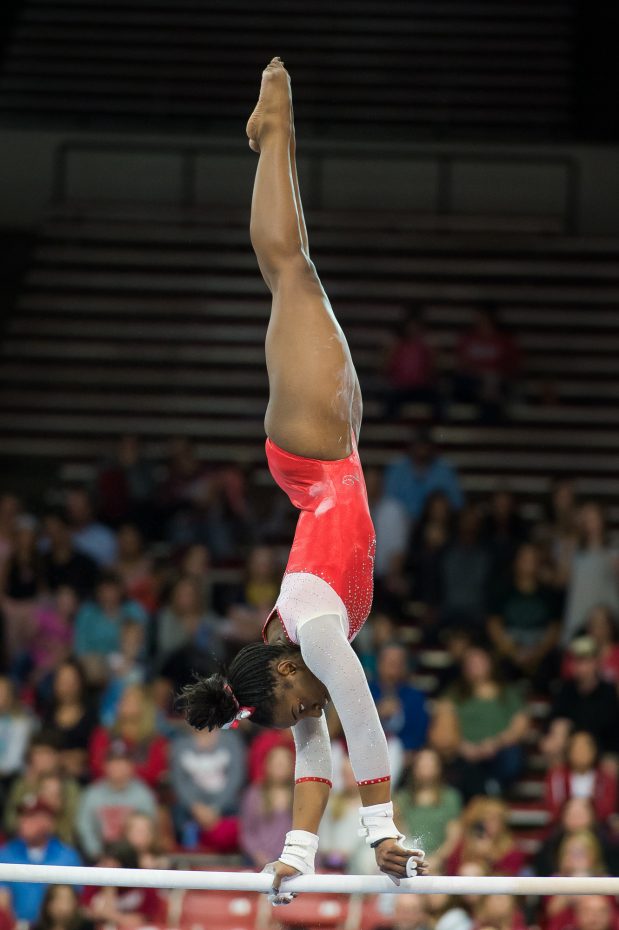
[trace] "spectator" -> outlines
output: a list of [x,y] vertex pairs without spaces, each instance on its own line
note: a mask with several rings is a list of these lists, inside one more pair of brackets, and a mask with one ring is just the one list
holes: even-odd
[[[54,813],[36,794],[24,799],[18,809],[17,834],[0,848],[0,862],[22,864],[77,866],[81,865],[81,858],[75,849],[63,843],[54,833]],[[12,910],[19,921],[35,922],[39,916],[45,893],[45,886],[37,883],[7,882],[0,886],[8,889],[11,896]]]
[[158,582],[154,572],[152,559],[145,552],[143,537],[138,525],[130,523],[125,523],[120,526],[117,537],[118,547],[118,556],[115,566],[115,570],[122,581],[126,595],[130,599],[140,604],[146,613],[153,613],[158,605]]
[[602,895],[588,895],[576,897],[573,904],[573,923],[570,930],[605,930],[616,930],[617,924],[617,912],[612,899]]
[[430,735],[431,744],[451,763],[451,779],[455,779],[465,798],[485,793],[498,794],[520,774],[523,764],[522,742],[528,730],[528,720],[520,697],[515,687],[503,684],[494,669],[489,651],[473,645],[464,652],[459,681],[448,690],[437,705]]
[[401,502],[413,520],[418,520],[423,510],[426,500],[434,491],[441,491],[446,495],[454,509],[459,510],[463,503],[463,497],[458,477],[454,467],[444,458],[439,455],[429,430],[419,428],[411,439],[407,454],[391,462],[387,467],[385,475],[385,495]]
[[120,645],[120,652],[108,655],[108,681],[100,699],[100,718],[103,725],[107,727],[111,726],[116,719],[118,712],[118,707],[124,693],[128,688],[142,685],[146,678],[146,667],[142,660],[144,653],[144,625],[129,619],[122,623]]
[[72,531],[73,542],[77,550],[92,558],[99,568],[108,568],[114,564],[117,558],[117,544],[115,534],[106,526],[95,520],[92,500],[86,488],[76,487],[68,491],[66,498],[67,513]]
[[[405,764],[410,764],[413,752],[425,745],[429,721],[429,716],[424,693],[408,683],[408,656],[405,648],[396,642],[384,645],[379,653],[376,679],[370,683],[370,689],[376,704],[383,728],[389,742],[390,757],[393,761],[401,756],[402,749],[405,755]],[[394,785],[397,784],[402,765],[391,768]]]
[[34,601],[41,590],[42,582],[42,564],[38,546],[38,525],[36,519],[28,514],[21,514],[16,518],[11,556],[8,557],[5,569],[3,592],[5,597],[12,601],[30,603]]
[[464,811],[460,821],[461,839],[447,861],[446,866],[447,874],[457,875],[463,862],[480,862],[490,875],[519,875],[525,865],[526,857],[518,847],[508,825],[509,810],[506,804],[497,798],[477,797],[470,801]]
[[334,753],[334,785],[326,810],[319,827],[319,855],[324,868],[356,874],[371,874],[376,872],[376,862],[363,838],[358,835],[358,815],[359,795],[357,786],[349,759],[345,753]]
[[438,611],[442,595],[442,572],[444,555],[452,540],[454,529],[454,513],[448,498],[442,491],[432,493],[427,499],[421,516],[413,531],[406,562],[406,570],[412,581],[410,594],[413,600],[423,605],[424,611],[422,617],[426,629],[435,627],[438,620]]
[[262,628],[273,608],[278,596],[282,573],[274,548],[262,545],[253,547],[247,559],[244,582],[234,602],[227,610],[227,635],[237,643],[250,642],[260,636]]
[[170,442],[166,478],[157,490],[157,499],[162,521],[162,525],[166,526],[166,538],[169,538],[169,525],[174,517],[189,514],[207,494],[210,477],[209,470],[198,460],[194,444],[186,437],[175,437]]
[[33,720],[16,698],[13,686],[9,678],[0,675],[0,799],[4,801],[6,794],[12,780],[21,770],[33,727]]
[[[583,830],[574,833],[566,837],[561,844],[558,855],[559,867],[559,874],[564,877],[575,877],[598,876],[606,874],[606,868],[601,847],[594,833],[590,831]],[[548,930],[559,930],[570,925],[573,920],[574,913],[573,909],[575,901],[574,897],[567,895],[557,895],[546,899],[544,911]]]
[[100,856],[106,843],[114,842],[121,838],[128,816],[137,811],[154,818],[156,811],[156,802],[154,794],[136,775],[135,765],[128,749],[121,740],[116,740],[109,746],[104,767],[103,777],[88,786],[83,792],[77,818],[77,828],[81,846],[88,857],[94,859]]
[[573,679],[563,682],[551,708],[549,729],[541,744],[542,751],[552,763],[560,761],[566,748],[569,734],[574,730],[582,730],[592,734],[602,754],[615,752],[618,744],[619,722],[619,702],[615,687],[601,679],[598,664],[597,646],[592,638],[586,636],[575,639],[570,646],[573,671]]
[[125,435],[119,440],[115,457],[102,466],[97,477],[97,495],[101,517],[107,523],[113,526],[118,526],[124,521],[135,521],[142,531],[149,532],[152,519],[148,513],[153,509],[148,505],[155,489],[152,465],[143,458],[138,437],[134,435]]
[[565,611],[562,641],[566,645],[584,624],[591,609],[598,604],[603,602],[616,615],[619,611],[619,557],[617,552],[608,547],[603,511],[599,505],[589,502],[581,507],[578,515],[579,545],[572,559]]
[[95,930],[95,923],[85,915],[79,901],[78,889],[69,885],[49,885],[44,897],[39,918],[35,924],[33,930]]
[[292,805],[294,774],[294,754],[290,748],[276,746],[270,750],[265,760],[265,769],[264,778],[260,783],[251,785],[245,790],[240,811],[240,848],[250,862],[257,870],[261,870],[266,864],[277,860],[281,852],[282,838],[292,827]]
[[[132,847],[138,858],[138,867],[146,869],[167,868],[169,864],[167,858],[164,854],[167,850],[159,826],[152,817],[141,813],[133,813],[126,820],[122,839]],[[172,844],[167,844],[168,850]]]
[[570,478],[560,478],[553,483],[550,500],[546,508],[546,520],[535,528],[534,536],[544,555],[543,562],[543,580],[563,595],[569,580],[572,563],[578,542],[578,512],[574,484]]
[[157,732],[156,707],[147,688],[141,685],[130,685],[123,693],[118,705],[118,713],[114,723],[110,728],[98,727],[92,734],[89,757],[91,774],[96,778],[100,778],[104,773],[109,750],[117,741],[121,741],[125,751],[130,756],[135,767],[135,775],[152,789],[159,787],[167,771],[168,759],[168,746],[166,738]]
[[79,602],[76,589],[66,585],[60,585],[49,597],[41,599],[35,607],[33,618],[33,633],[28,652],[28,662],[30,679],[37,689],[46,697],[49,690],[55,669],[69,659],[73,640],[73,629]]
[[534,872],[539,875],[550,875],[557,874],[559,867],[559,851],[565,838],[581,831],[590,831],[594,833],[602,849],[604,861],[610,862],[617,859],[617,841],[611,832],[597,821],[593,805],[590,799],[572,796],[565,803],[560,813],[559,818],[542,844],[536,855]]
[[33,633],[33,616],[36,598],[41,589],[43,572],[41,560],[37,547],[37,523],[31,515],[22,514],[16,520],[12,551],[5,565],[4,586],[0,593],[0,604],[2,608],[4,633],[4,646],[6,657],[16,668],[26,652]]
[[514,677],[526,677],[532,679],[541,688],[556,676],[558,661],[556,650],[560,633],[560,625],[556,595],[551,589],[543,586],[539,581],[540,565],[536,546],[525,544],[518,549],[515,560],[511,586],[497,595],[490,611],[488,633],[506,672]]
[[439,395],[435,364],[434,353],[427,340],[421,315],[410,315],[387,350],[384,365],[384,372],[387,382],[385,413],[386,419],[392,419],[398,416],[402,405],[406,403],[422,403],[432,406],[435,419],[440,417]]
[[255,538],[252,515],[247,496],[246,477],[239,465],[230,464],[211,475],[204,494],[198,498],[191,513],[175,517],[172,527],[172,541],[177,544],[205,543],[216,562],[237,560],[246,549],[248,543]]
[[355,639],[355,648],[369,680],[373,681],[376,677],[377,671],[378,657],[383,647],[395,641],[397,637],[397,628],[392,618],[386,613],[378,611],[373,611]]
[[[398,894],[393,896],[395,900],[393,907],[393,916],[388,925],[390,930],[429,930],[435,924],[428,912],[426,896],[414,894]],[[458,927],[451,930],[462,930]]]
[[16,830],[18,817],[17,812],[24,799],[38,793],[41,780],[46,776],[51,774],[55,775],[60,772],[60,762],[59,741],[56,734],[45,729],[37,732],[32,736],[26,753],[26,765],[24,771],[12,782],[4,812],[4,825],[7,832],[12,833]]
[[96,587],[96,600],[84,603],[77,614],[75,629],[74,649],[77,657],[87,657],[87,662],[120,650],[120,631],[124,620],[131,619],[144,624],[147,618],[144,609],[137,602],[126,599],[121,579],[116,573],[106,573],[101,575]]
[[494,492],[491,498],[488,512],[483,520],[482,537],[491,554],[492,562],[492,577],[497,588],[508,586],[511,580],[513,562],[520,546],[527,541],[528,533],[525,523],[518,511],[514,494],[510,491],[504,488]]
[[485,305],[475,311],[472,326],[460,338],[457,349],[456,369],[454,375],[454,399],[461,402],[478,404],[483,422],[494,422],[501,417],[505,404],[508,400],[518,372],[520,363],[518,350],[514,341],[500,325],[495,308]]
[[[89,888],[84,890],[83,901],[86,912],[99,928],[112,927],[116,930],[137,930],[141,928],[165,925],[167,913],[166,902],[157,889],[146,887],[135,888],[119,887]],[[96,865],[105,868],[121,868],[133,869],[138,868],[137,855],[130,845],[122,840],[107,844]]]
[[271,750],[277,747],[283,747],[294,753],[294,743],[291,729],[282,730],[266,729],[261,729],[257,734],[253,736],[248,748],[247,763],[248,780],[251,784],[263,782],[266,772],[266,760]]
[[483,895],[475,911],[475,927],[480,928],[491,927],[495,930],[526,930],[527,926],[524,915],[518,906],[514,897],[506,894]]
[[53,772],[43,775],[38,782],[38,796],[54,814],[56,835],[64,842],[70,845],[75,845],[77,841],[75,826],[81,791],[79,786],[75,779],[65,777],[59,772]]
[[210,852],[227,853],[238,850],[238,799],[240,790],[245,781],[245,750],[242,738],[236,730],[191,731],[178,738],[172,751],[171,784],[177,804],[176,819],[182,845],[188,848],[200,848]]
[[490,554],[481,539],[481,515],[478,507],[472,504],[463,508],[458,517],[458,531],[456,539],[449,544],[442,556],[440,566],[440,621],[443,626],[471,626],[479,629],[486,620],[491,566]]
[[87,777],[87,748],[92,733],[97,723],[97,715],[88,697],[86,680],[83,668],[78,660],[68,659],[56,669],[53,681],[51,702],[44,715],[44,726],[57,735],[60,752],[62,769],[65,774],[82,781]]
[[375,578],[378,583],[388,582],[391,578],[400,576],[407,547],[411,523],[409,515],[401,502],[384,494],[383,485],[383,474],[379,468],[370,468],[365,471],[366,486],[371,515],[375,528],[377,541],[374,568]]
[[[617,643],[617,626],[615,618],[608,606],[603,604],[598,604],[589,611],[584,632],[596,643],[598,658],[598,667],[602,679],[616,686],[619,684],[619,643]],[[572,678],[574,674],[574,662],[572,654],[569,650],[564,653],[562,672],[562,678]]]
[[225,654],[220,631],[222,620],[218,616],[207,610],[202,589],[198,580],[194,577],[183,575],[175,583],[171,591],[168,603],[160,611],[157,619],[156,640],[156,654],[163,662],[181,648],[188,646],[193,651],[209,652],[221,660]]
[[76,548],[72,538],[70,524],[63,511],[49,511],[44,518],[45,540],[46,544],[43,557],[43,569],[46,587],[55,592],[59,587],[67,585],[76,590],[81,598],[90,596],[94,590],[97,577],[97,566],[94,560]]
[[439,755],[435,750],[428,748],[419,750],[413,761],[409,786],[395,794],[395,802],[403,828],[412,841],[421,843],[428,859],[432,871],[440,872],[443,867],[443,862],[452,850],[452,839],[458,832],[457,822],[462,806],[461,796],[457,790],[445,783],[443,776],[443,766]]
[[212,601],[211,555],[207,547],[202,544],[193,544],[184,551],[179,566],[179,577],[187,577],[197,584],[202,604],[207,611],[211,611]]
[[599,766],[598,749],[595,740],[589,732],[573,732],[568,741],[566,764],[553,766],[545,775],[545,807],[556,819],[567,800],[573,796],[591,800],[597,818],[601,821],[607,820],[617,809],[617,778],[615,770]]

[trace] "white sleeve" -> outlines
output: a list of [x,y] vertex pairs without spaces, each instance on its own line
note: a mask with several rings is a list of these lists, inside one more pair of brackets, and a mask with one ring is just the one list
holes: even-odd
[[309,717],[301,719],[292,729],[295,745],[296,754],[295,769],[295,781],[314,780],[327,782],[332,786],[332,766],[330,738],[324,713],[320,718]]
[[[351,764],[358,784],[387,780],[390,776],[389,758],[386,740],[364,671],[358,658],[344,634],[339,617],[335,615],[323,615],[307,620],[298,631],[298,639],[303,659],[307,667],[326,687],[340,719],[346,739]],[[308,743],[306,750],[313,755],[319,749]],[[308,718],[317,724],[323,718]],[[293,733],[300,727],[298,723],[293,729]]]

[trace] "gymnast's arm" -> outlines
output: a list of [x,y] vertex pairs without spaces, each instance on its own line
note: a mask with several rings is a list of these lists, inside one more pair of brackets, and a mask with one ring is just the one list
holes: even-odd
[[286,843],[281,860],[266,867],[273,870],[273,890],[271,901],[275,904],[288,904],[292,897],[284,893],[278,894],[281,881],[301,872],[313,872],[318,829],[327,804],[332,783],[331,743],[324,714],[319,717],[302,718],[292,729],[296,751],[292,825],[292,830],[286,837]]
[[[369,689],[365,673],[357,656],[343,632],[339,617],[332,615],[325,615],[305,621],[297,629],[298,640],[304,662],[310,671],[326,686],[343,726],[351,763],[359,789],[362,803],[360,814],[367,841],[375,848],[378,866],[384,871],[399,877],[406,875],[406,864],[411,857],[416,859],[418,871],[425,871],[425,864],[419,850],[403,849],[399,844],[404,838],[392,822],[390,768],[387,744],[377,710]],[[306,751],[313,754],[314,748],[311,744]]]

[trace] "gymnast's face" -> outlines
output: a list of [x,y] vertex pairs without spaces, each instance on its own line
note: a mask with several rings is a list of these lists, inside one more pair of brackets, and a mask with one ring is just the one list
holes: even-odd
[[299,721],[308,717],[320,718],[329,700],[328,692],[323,684],[304,664],[299,653],[299,658],[293,657],[280,660],[276,666],[278,681],[275,693],[272,727],[286,729],[296,725]]

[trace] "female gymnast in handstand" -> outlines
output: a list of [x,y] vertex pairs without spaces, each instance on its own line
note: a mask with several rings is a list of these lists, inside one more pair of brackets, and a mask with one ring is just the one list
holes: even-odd
[[345,336],[337,322],[310,257],[295,165],[295,142],[290,81],[282,62],[276,57],[263,73],[259,100],[246,128],[250,147],[259,154],[251,211],[251,240],[262,275],[273,297],[266,339],[266,361],[271,392],[265,418],[267,460],[273,477],[301,513],[280,593],[263,631],[264,644],[249,644],[238,653],[225,673],[199,679],[183,691],[188,722],[197,729],[234,726],[244,717],[266,727],[293,728],[296,756],[292,831],[287,834],[281,858],[273,865],[273,903],[286,903],[292,896],[279,889],[283,879],[313,871],[318,829],[331,788],[330,742],[323,710],[331,699],[342,723],[361,798],[360,832],[374,848],[378,867],[396,879],[427,870],[422,851],[401,847],[403,836],[393,822],[387,744],[363,669],[350,644],[369,614],[372,598],[375,539],[357,445],[362,416],[361,392]]

